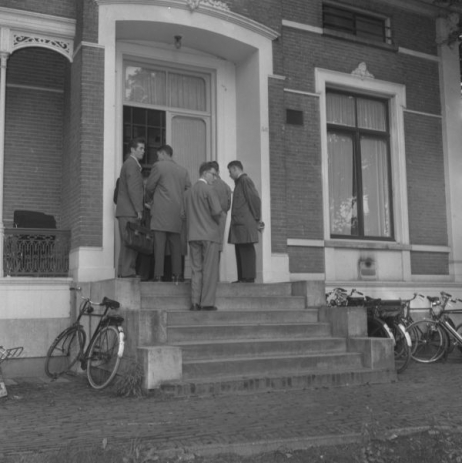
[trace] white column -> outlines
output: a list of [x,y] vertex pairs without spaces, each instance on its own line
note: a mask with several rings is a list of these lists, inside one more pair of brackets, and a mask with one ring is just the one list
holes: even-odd
[[10,53],[0,52],[0,278],[4,277],[3,266],[4,240],[3,206],[4,190],[4,151],[5,145],[4,141],[5,137],[5,106],[6,84],[6,78],[7,60]]
[[[448,231],[449,245],[451,249],[449,260],[450,272],[456,282],[462,282],[462,208],[460,204],[462,196],[462,110],[461,87],[458,42],[451,45],[443,44],[439,46],[440,66],[440,86],[442,117],[442,132],[445,161],[445,169],[447,208]],[[451,14],[449,18],[438,18],[437,23],[437,35],[440,40],[447,36],[452,24],[457,23],[458,18],[454,18]]]

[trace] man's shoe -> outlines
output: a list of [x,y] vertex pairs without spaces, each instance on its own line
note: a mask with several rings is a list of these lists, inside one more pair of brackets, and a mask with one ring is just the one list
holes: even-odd
[[202,306],[201,310],[210,311],[216,311],[217,309],[217,307],[213,306]]
[[120,276],[120,278],[139,278],[139,276],[135,274],[130,274],[132,275],[128,275]]
[[180,282],[180,277],[176,275],[174,275],[172,276],[172,280],[176,286],[177,284],[178,286],[179,280]]
[[244,283],[255,283],[255,279],[242,279],[241,282]]
[[241,283],[244,281],[242,280],[235,280],[237,281],[233,281],[232,284]]
[[195,304],[192,304],[189,310],[192,311],[199,311],[201,310],[201,306],[199,304],[193,303]]
[[154,282],[160,282],[162,281],[162,277],[158,276],[154,276],[152,280]]

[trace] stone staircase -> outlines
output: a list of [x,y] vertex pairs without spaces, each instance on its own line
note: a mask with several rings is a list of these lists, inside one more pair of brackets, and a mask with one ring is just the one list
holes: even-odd
[[146,385],[148,389],[160,387],[164,391],[173,395],[212,394],[247,391],[259,391],[280,388],[301,388],[317,386],[357,384],[371,382],[388,382],[396,379],[393,362],[393,348],[391,341],[367,338],[365,312],[362,308],[307,307],[309,300],[306,289],[306,282],[267,284],[219,284],[216,304],[219,310],[215,312],[190,312],[190,285],[186,283],[140,283],[141,298],[138,325],[138,357],[142,359],[146,375]]

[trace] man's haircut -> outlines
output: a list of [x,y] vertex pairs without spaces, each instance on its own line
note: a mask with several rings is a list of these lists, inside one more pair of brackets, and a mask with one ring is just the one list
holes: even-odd
[[240,169],[241,170],[243,170],[243,166],[241,162],[237,160],[234,160],[229,163],[227,167],[229,169],[233,167],[236,167]]
[[217,161],[210,161],[210,162],[213,166],[217,172],[218,174],[219,170],[219,165]]
[[212,162],[203,162],[200,166],[199,170],[199,174],[201,177],[204,173],[209,171],[213,169],[216,169]]
[[161,146],[157,149],[157,153],[164,152],[171,157],[172,157],[173,153],[173,150],[171,146],[166,144]]
[[139,144],[142,144],[146,146],[146,144],[145,139],[141,138],[135,138],[131,140],[130,141],[128,145],[128,146],[130,153],[132,148],[135,149],[137,148]]

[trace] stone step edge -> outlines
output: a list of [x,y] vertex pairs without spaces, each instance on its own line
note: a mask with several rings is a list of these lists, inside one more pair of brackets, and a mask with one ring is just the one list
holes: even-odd
[[291,343],[309,341],[325,341],[326,339],[334,341],[344,341],[347,339],[343,337],[323,336],[315,337],[298,338],[290,339],[279,337],[278,338],[264,339],[259,338],[253,339],[218,340],[214,341],[213,340],[193,341],[195,342],[187,341],[179,341],[169,345],[180,347],[184,347],[200,345],[200,346],[209,345],[221,345],[247,343],[263,344],[264,343],[280,342]]
[[256,327],[269,327],[278,326],[283,327],[287,326],[316,327],[320,327],[331,326],[331,324],[326,322],[306,322],[302,323],[296,322],[278,323],[277,321],[274,323],[267,323],[269,322],[261,323],[227,323],[201,324],[175,325],[168,324],[168,329],[177,329],[182,328],[186,329],[193,328],[206,328],[229,327],[241,327],[245,326]]
[[196,380],[171,382],[162,384],[159,388],[163,394],[174,397],[205,396],[226,394],[267,392],[273,390],[295,390],[312,389],[322,387],[338,387],[352,385],[382,383],[389,383],[397,381],[397,374],[395,370],[361,368],[363,369],[343,370],[339,369],[326,371],[307,370],[300,374],[300,372],[288,373],[281,375],[261,375],[253,377],[243,376],[212,378],[205,378]]
[[343,356],[346,357],[353,357],[362,356],[362,352],[337,352],[331,353],[322,351],[312,354],[293,354],[293,355],[285,353],[280,355],[276,354],[266,355],[260,355],[258,356],[254,355],[246,357],[225,357],[205,359],[189,360],[183,360],[183,365],[217,363],[226,363],[239,362],[243,363],[253,361],[263,360],[267,361],[272,359],[277,360],[281,360],[285,359],[289,360],[294,359],[313,358],[317,358],[321,357],[330,358]]

